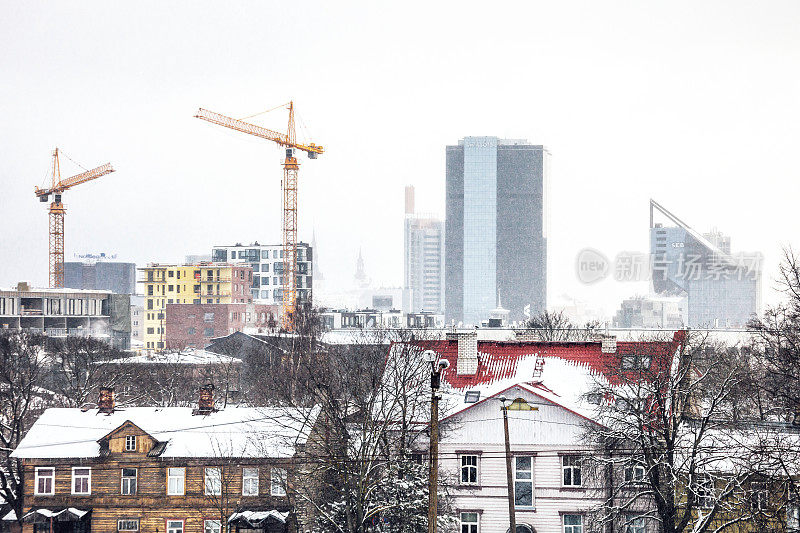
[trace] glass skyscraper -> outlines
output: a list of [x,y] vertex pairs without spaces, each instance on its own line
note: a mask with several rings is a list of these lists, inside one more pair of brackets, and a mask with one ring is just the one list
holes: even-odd
[[[761,264],[762,258],[760,253],[730,254],[730,237],[717,232],[702,235],[652,199],[650,205],[650,225],[651,277],[653,291],[659,295],[680,296],[687,299],[687,326],[698,328],[743,328],[751,318],[759,312],[761,296]],[[675,226],[666,226],[654,222],[654,214],[661,214]]]
[[524,320],[526,309],[532,315],[544,310],[546,297],[545,185],[548,152],[543,146],[530,144],[522,140],[507,140],[494,137],[465,137],[456,145],[446,147],[447,196],[445,234],[445,322],[479,325],[497,305],[498,295],[502,298],[503,305],[511,311],[510,320]]

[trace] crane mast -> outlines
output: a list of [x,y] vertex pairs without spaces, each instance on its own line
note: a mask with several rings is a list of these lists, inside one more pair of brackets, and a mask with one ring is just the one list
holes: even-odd
[[63,192],[75,186],[98,178],[114,171],[110,163],[95,168],[63,180],[61,179],[59,157],[59,151],[57,147],[53,153],[53,160],[51,180],[51,187],[47,189],[35,188],[35,194],[41,202],[48,202],[50,194],[54,196],[49,208],[49,287],[60,288],[64,286],[64,217],[67,210],[61,200]]
[[293,101],[285,105],[289,111],[288,127],[285,134],[217,113],[200,108],[194,117],[225,127],[272,141],[285,148],[285,156],[283,164],[282,195],[283,270],[282,275],[283,290],[282,295],[281,320],[284,330],[293,331],[297,304],[297,227],[299,162],[295,156],[295,150],[305,151],[310,159],[314,159],[324,151],[323,147],[313,143],[305,144],[296,143]]

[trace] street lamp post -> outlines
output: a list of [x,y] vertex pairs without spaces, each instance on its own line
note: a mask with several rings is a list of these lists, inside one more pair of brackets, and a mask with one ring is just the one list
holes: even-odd
[[516,533],[515,500],[512,461],[512,456],[510,448],[510,443],[508,417],[508,410],[531,411],[538,411],[538,407],[533,407],[520,397],[512,401],[504,397],[500,397],[501,409],[503,414],[504,430],[505,454],[507,477],[507,488],[509,516],[509,533]]
[[437,511],[438,473],[438,443],[439,439],[438,410],[438,403],[441,396],[440,388],[441,384],[441,371],[449,366],[449,362],[445,360],[439,361],[438,354],[431,350],[423,351],[423,356],[430,365],[431,371],[430,381],[431,391],[431,421],[429,455],[429,494],[428,517],[428,533],[436,533]]

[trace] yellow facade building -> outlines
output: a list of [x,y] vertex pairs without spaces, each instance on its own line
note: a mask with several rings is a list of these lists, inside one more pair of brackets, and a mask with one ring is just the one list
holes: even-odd
[[169,348],[165,341],[165,320],[167,304],[206,304],[251,303],[252,267],[242,264],[236,265],[225,263],[204,263],[175,265],[161,264],[151,264],[138,270],[142,273],[139,283],[143,284],[144,304],[143,316],[144,328],[143,340],[145,349],[157,351]]

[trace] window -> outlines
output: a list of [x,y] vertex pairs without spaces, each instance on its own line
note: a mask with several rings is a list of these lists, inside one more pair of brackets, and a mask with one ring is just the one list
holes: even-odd
[[696,504],[699,508],[708,509],[713,507],[715,498],[714,493],[714,481],[709,477],[698,477],[695,487]]
[[118,532],[139,532],[139,519],[118,519]]
[[50,495],[54,494],[54,468],[35,468],[35,495]]
[[645,482],[645,469],[643,465],[639,464],[634,464],[626,467],[624,472],[625,482],[632,483],[641,483]]
[[515,465],[514,474],[514,498],[516,507],[533,507],[533,485],[532,456],[520,456],[514,458]]
[[273,496],[286,496],[287,472],[285,469],[277,468],[271,468],[271,477],[270,494]]
[[184,524],[183,520],[166,520],[166,533],[183,533],[184,529]]
[[204,520],[204,533],[221,533],[221,522],[218,520]]
[[194,327],[191,327],[187,329],[187,334],[190,335],[195,335],[196,331]]
[[583,516],[578,514],[564,514],[563,517],[563,533],[583,533]]
[[136,494],[137,488],[137,469],[133,468],[123,468],[121,474],[121,494],[126,495],[132,495]]
[[638,517],[634,515],[627,515],[625,521],[625,533],[645,533],[646,529],[645,520],[643,517]]
[[479,521],[479,516],[477,512],[461,512],[460,515],[461,533],[478,533]]
[[204,336],[207,337],[213,337],[214,333],[214,329],[212,328],[204,328]]
[[478,455],[461,455],[461,484],[478,484]]
[[766,483],[760,482],[752,482],[750,486],[749,497],[751,508],[752,511],[757,513],[768,509],[768,500],[769,494]]
[[86,495],[91,494],[91,468],[85,467],[72,467],[72,495]]
[[581,460],[580,456],[574,455],[566,455],[562,457],[562,484],[566,487],[578,487],[582,485],[581,464]]
[[167,495],[183,495],[185,492],[185,467],[169,467],[167,475]]
[[137,447],[137,439],[135,435],[129,435],[125,437],[125,451],[128,452],[136,451]]
[[243,467],[242,495],[247,496],[257,496],[259,491],[259,473],[258,468],[253,468]]
[[479,401],[481,390],[470,390],[465,393],[464,403],[476,403]]
[[205,495],[221,495],[221,469],[218,467],[205,467]]
[[208,313],[204,313],[204,321],[207,322],[213,322],[215,314],[212,312]]

